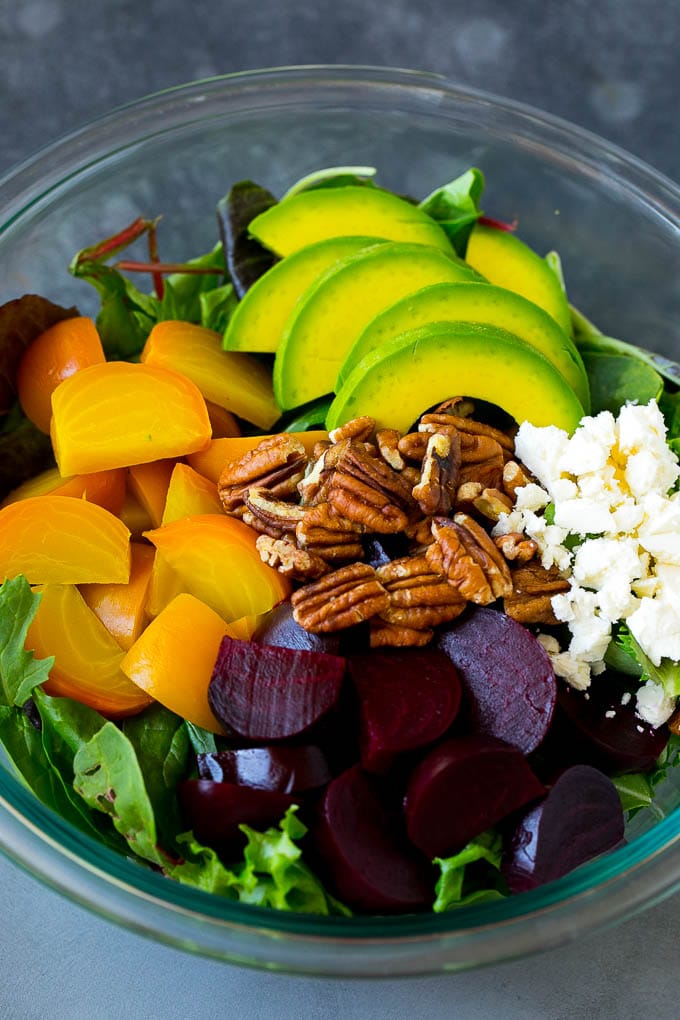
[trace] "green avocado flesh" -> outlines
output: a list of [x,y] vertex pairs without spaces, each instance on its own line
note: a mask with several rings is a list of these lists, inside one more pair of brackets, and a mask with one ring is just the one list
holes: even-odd
[[567,299],[559,280],[546,261],[515,235],[507,231],[477,224],[471,234],[466,253],[466,260],[489,282],[516,292],[541,307],[555,320],[565,333],[571,334],[571,316]]
[[372,246],[385,242],[378,238],[358,236],[330,238],[305,247],[278,262],[253,284],[236,307],[224,336],[225,350],[255,352],[274,352],[278,348],[285,322],[302,294],[321,274],[344,258]]
[[587,412],[590,401],[588,378],[580,355],[574,343],[545,311],[532,302],[507,289],[484,283],[442,283],[426,287],[388,307],[367,325],[348,354],[339,373],[338,384],[342,385],[353,369],[370,351],[407,330],[436,321],[464,321],[482,323],[508,330],[546,356],[563,376],[575,392]]
[[452,247],[445,233],[432,218],[417,207],[393,194],[379,189],[347,186],[301,192],[281,201],[253,219],[249,226],[249,233],[263,245],[281,256],[286,256],[303,247],[326,238],[353,235],[371,236],[432,246],[450,254]]
[[519,423],[526,419],[537,426],[554,425],[572,433],[585,413],[574,392],[547,358],[507,330],[488,325],[464,322],[436,322],[407,331],[372,351],[356,365],[330,407],[326,423],[327,429],[333,429],[358,416],[369,415],[376,420],[377,426],[407,431],[424,411],[451,396],[462,395],[487,401],[501,407]]
[[457,257],[423,245],[390,242],[348,257],[325,273],[307,289],[287,321],[275,358],[273,379],[275,397],[282,410],[291,409],[335,390],[339,370],[349,350],[365,327],[379,312],[403,297],[429,284],[441,282],[479,281],[479,276]]

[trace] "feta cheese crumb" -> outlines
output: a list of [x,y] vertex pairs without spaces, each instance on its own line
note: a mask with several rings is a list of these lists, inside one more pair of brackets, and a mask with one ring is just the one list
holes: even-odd
[[662,686],[650,680],[637,691],[636,698],[636,714],[654,728],[661,726],[670,718],[674,711],[676,699],[667,697]]

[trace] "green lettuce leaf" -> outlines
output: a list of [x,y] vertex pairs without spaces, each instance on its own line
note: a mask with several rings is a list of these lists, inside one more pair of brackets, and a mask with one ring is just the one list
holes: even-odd
[[277,827],[272,827],[264,832],[259,832],[245,825],[239,826],[247,837],[242,862],[230,868],[221,863],[214,851],[198,844],[191,833],[181,835],[180,840],[187,857],[181,864],[167,867],[165,872],[179,881],[253,905],[283,910],[319,914],[342,914],[348,916],[350,911],[327,893],[318,879],[301,859],[301,851],[297,843],[308,831],[296,815],[297,806],[291,806]]
[[[435,900],[433,907],[433,912],[441,912],[475,903],[485,902],[504,898],[508,894],[500,872],[502,853],[502,840],[500,835],[491,829],[472,840],[458,853],[448,858],[435,858],[434,863],[440,867],[440,874],[435,887]],[[487,867],[475,870],[471,867],[481,862]]]
[[0,703],[6,706],[22,706],[30,697],[33,689],[46,681],[55,658],[36,659],[33,653],[25,648],[27,631],[36,614],[41,595],[32,592],[23,574],[11,579],[6,579],[0,587]]
[[447,184],[437,189],[419,203],[419,207],[436,221],[447,235],[455,251],[460,257],[464,257],[471,232],[480,215],[479,202],[485,185],[484,174],[478,168],[472,168]]

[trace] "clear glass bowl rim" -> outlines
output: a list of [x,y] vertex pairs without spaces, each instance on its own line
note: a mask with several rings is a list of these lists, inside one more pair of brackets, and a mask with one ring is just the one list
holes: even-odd
[[[92,911],[160,941],[217,958],[305,973],[353,974],[426,973],[508,959],[553,947],[581,934],[624,919],[680,889],[680,807],[635,841],[558,881],[516,898],[444,914],[388,918],[322,918],[276,912],[236,903],[174,883],[100,846],[58,818],[4,769],[0,768],[0,849],[31,874]],[[316,65],[238,72],[174,87],[131,102],[46,146],[0,178],[0,251],[4,232],[34,205],[66,180],[114,153],[191,120],[260,102],[276,107],[298,102],[314,103],[368,95],[444,114],[455,107],[474,125],[554,154],[579,169],[597,173],[680,231],[680,188],[644,162],[586,130],[517,102],[460,86],[436,74],[392,68],[343,65]]]

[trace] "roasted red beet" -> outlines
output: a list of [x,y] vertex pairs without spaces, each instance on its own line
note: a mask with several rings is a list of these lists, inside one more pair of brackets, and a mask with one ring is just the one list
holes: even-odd
[[301,650],[322,652],[335,655],[340,653],[340,632],[325,634],[314,634],[304,629],[294,620],[290,601],[286,600],[275,607],[264,616],[253,635],[252,640],[259,644]]
[[286,600],[275,607],[264,616],[252,637],[253,641],[263,645],[310,651],[316,651],[334,655],[348,655],[355,651],[363,651],[369,647],[369,626],[360,624],[338,632],[315,634],[304,629],[294,619],[290,600]]
[[473,838],[545,793],[545,789],[533,773],[522,754],[515,748],[493,737],[481,734],[472,734],[448,739],[431,750],[415,769],[409,781],[404,805],[409,836],[414,844],[430,858],[450,855],[460,849]]
[[353,766],[330,783],[325,792],[320,808],[320,817],[314,832],[316,847],[328,873],[327,879],[336,895],[354,909],[362,912],[383,913],[411,912],[425,909],[431,905],[433,898],[433,880],[430,865],[412,852],[377,793],[372,780],[363,773],[359,766]]
[[600,767],[607,771],[635,772],[650,770],[664,749],[669,738],[669,731],[665,725],[654,729],[635,715],[635,695],[629,693],[630,679],[619,675],[604,674],[594,678],[586,693],[561,685],[555,725],[549,741],[551,757],[563,763],[580,762]]
[[460,704],[461,688],[456,669],[445,654],[435,648],[409,649],[377,649],[348,659],[348,669],[359,695],[361,726],[361,764],[370,771],[386,771],[397,754],[425,746],[435,741],[447,731],[456,716]]
[[510,837],[502,870],[512,892],[526,891],[567,874],[575,868],[596,856],[617,846],[623,839],[624,817],[620,799],[614,785],[603,773],[587,765],[576,765],[564,771],[541,803],[530,809],[516,825]]
[[226,858],[239,853],[245,841],[245,837],[238,827],[242,823],[257,829],[264,829],[279,823],[290,805],[297,802],[295,798],[283,793],[202,779],[185,781],[179,784],[177,791],[180,808],[185,821],[200,842],[215,849],[220,855]]
[[489,608],[477,607],[469,614],[448,626],[439,637],[439,646],[449,657],[458,670],[465,694],[469,714],[468,725],[469,731],[489,734],[507,742],[526,754],[535,750],[544,738],[550,726],[556,702],[557,690],[554,672],[546,652],[534,636],[523,626],[504,614]]
[[269,747],[244,748],[199,754],[197,758],[199,776],[204,779],[235,784],[283,793],[300,793],[325,786],[333,777],[325,754],[319,747],[312,745],[277,745]]
[[338,702],[345,670],[345,658],[323,653],[257,645],[225,636],[222,641],[208,691],[210,707],[227,732],[254,742],[276,741],[296,736],[308,730],[328,713]]

